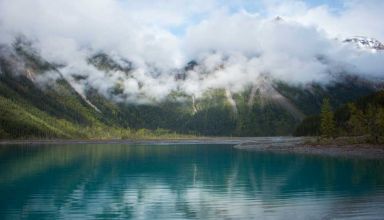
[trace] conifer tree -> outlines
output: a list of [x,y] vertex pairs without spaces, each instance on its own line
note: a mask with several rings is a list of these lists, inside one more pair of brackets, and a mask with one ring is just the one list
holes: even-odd
[[323,99],[323,103],[321,109],[321,117],[320,132],[322,136],[327,138],[334,137],[335,135],[335,130],[336,132],[334,118],[328,98]]
[[377,118],[378,129],[378,133],[379,137],[383,138],[384,136],[384,108],[380,108],[378,111]]
[[380,129],[380,119],[378,118],[382,117],[380,113],[379,115],[379,110],[371,104],[369,104],[365,115],[366,119],[366,127],[372,142],[377,143],[379,142],[379,137],[381,132]]
[[361,110],[357,109],[356,105],[353,103],[349,103],[348,106],[349,114],[350,114],[349,118],[347,122],[348,130],[350,133],[350,135],[355,136],[362,135],[366,133],[366,131],[364,123],[364,114]]

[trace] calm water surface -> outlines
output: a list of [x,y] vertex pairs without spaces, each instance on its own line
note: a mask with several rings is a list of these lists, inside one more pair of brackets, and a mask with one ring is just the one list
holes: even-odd
[[283,154],[260,153],[235,150],[229,145],[67,145],[57,146],[0,146],[0,219],[195,219],[357,219],[384,219],[384,161],[376,160],[366,160]]

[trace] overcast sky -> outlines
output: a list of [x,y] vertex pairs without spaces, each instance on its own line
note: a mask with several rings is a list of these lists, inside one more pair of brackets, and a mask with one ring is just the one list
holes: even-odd
[[[340,43],[345,38],[355,36],[365,36],[384,41],[384,0],[378,0],[283,0],[129,0],[0,0],[0,43],[11,43],[15,37],[21,34],[32,40],[45,59],[66,65],[61,71],[67,76],[76,71],[89,75],[89,83],[105,91],[123,76],[116,73],[111,77],[99,72],[87,64],[85,60],[92,53],[103,51],[113,56],[126,58],[134,62],[137,68],[134,79],[122,79],[131,93],[135,90],[139,93],[143,89],[155,96],[165,95],[181,85],[173,83],[172,69],[183,67],[189,60],[197,60],[203,64],[203,71],[210,71],[212,77],[205,78],[203,83],[198,75],[191,74],[190,83],[181,86],[191,93],[217,87],[228,87],[232,90],[239,90],[245,84],[263,74],[269,74],[275,77],[294,82],[323,81],[329,72],[343,70],[366,76],[383,77],[384,54],[363,53]],[[153,66],[162,71],[161,77],[154,78],[148,71],[148,66]],[[216,67],[225,61],[225,68],[218,71]],[[138,81],[147,83],[142,89],[137,86]],[[317,57],[326,57],[327,62],[321,61]],[[283,20],[275,21],[276,16],[280,16]]]

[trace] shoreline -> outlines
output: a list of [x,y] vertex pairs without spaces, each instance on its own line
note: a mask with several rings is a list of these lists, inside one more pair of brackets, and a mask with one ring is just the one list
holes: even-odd
[[141,145],[145,144],[156,145],[179,144],[185,145],[190,144],[224,144],[233,145],[233,148],[239,150],[278,153],[286,153],[323,156],[356,158],[369,159],[384,159],[384,145],[360,144],[338,144],[332,143],[324,144],[308,143],[308,142],[314,139],[310,137],[203,137],[199,138],[168,138],[150,139],[110,139],[106,140],[98,139],[67,139],[33,140],[0,140],[0,146],[13,145],[65,145],[88,144],[134,144]]
[[340,145],[332,143],[328,144],[314,144],[306,143],[309,139],[303,138],[302,140],[294,141],[280,142],[260,143],[254,142],[250,142],[239,144],[234,146],[235,149],[241,150],[256,151],[261,152],[282,153],[286,153],[308,155],[322,156],[333,157],[356,158],[365,159],[384,159],[384,145],[362,144],[350,144]]
[[256,141],[260,139],[265,139],[262,137],[199,137],[195,138],[169,138],[149,139],[51,139],[21,140],[0,140],[0,146],[3,145],[58,145],[65,144],[63,145],[78,144],[161,144],[159,145],[168,144],[232,144],[237,145],[245,142]]

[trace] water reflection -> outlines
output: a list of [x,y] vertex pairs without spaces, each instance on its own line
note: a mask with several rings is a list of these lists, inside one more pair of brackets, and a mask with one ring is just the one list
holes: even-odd
[[256,219],[260,218],[294,219],[365,218],[369,219],[378,218],[384,214],[384,162],[377,160],[363,160],[336,158],[325,158],[314,156],[282,155],[278,154],[245,152],[236,150],[227,145],[167,145],[153,146],[101,145],[70,145],[66,146],[10,146],[0,147],[0,219],[114,219],[180,219],[199,218]]

